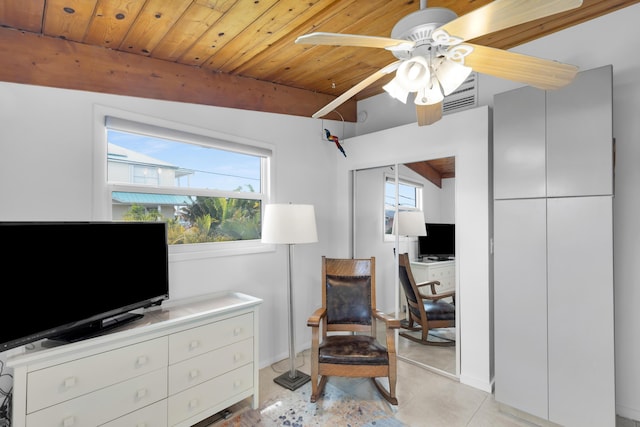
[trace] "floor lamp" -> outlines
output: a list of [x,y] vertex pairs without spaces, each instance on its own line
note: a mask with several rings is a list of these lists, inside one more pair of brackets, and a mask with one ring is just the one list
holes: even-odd
[[295,363],[294,325],[293,316],[293,291],[292,286],[293,244],[318,242],[314,208],[313,205],[279,204],[269,204],[265,206],[262,230],[262,243],[286,244],[288,253],[287,285],[289,310],[288,309],[289,331],[289,346],[290,370],[275,378],[274,382],[291,390],[295,390],[310,380],[310,376],[296,370]]
[[422,211],[398,211],[395,217],[392,228],[392,232],[395,236],[397,230],[398,236],[405,236],[410,237],[427,236],[424,214]]

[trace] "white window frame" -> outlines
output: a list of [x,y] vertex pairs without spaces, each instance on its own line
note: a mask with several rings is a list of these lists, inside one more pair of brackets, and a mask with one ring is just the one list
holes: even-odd
[[[94,110],[94,193],[92,217],[96,220],[112,220],[112,200],[111,193],[115,191],[185,195],[196,195],[215,197],[224,197],[260,200],[263,214],[265,205],[275,197],[272,190],[274,181],[272,171],[275,158],[275,146],[268,143],[227,134],[154,117],[147,116],[104,106],[96,106]],[[111,128],[126,131],[141,131],[149,135],[218,148],[224,148],[232,151],[261,156],[261,188],[259,192],[240,192],[198,189],[195,193],[193,188],[140,186],[133,184],[111,184],[107,182],[107,121]],[[169,245],[169,261],[177,261],[274,251],[274,245],[263,244],[259,239],[248,240],[191,244]]]

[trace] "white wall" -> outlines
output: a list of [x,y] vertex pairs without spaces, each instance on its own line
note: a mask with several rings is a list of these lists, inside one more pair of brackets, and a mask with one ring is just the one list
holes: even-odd
[[[445,117],[434,125],[420,127],[413,123],[344,140],[344,147],[352,154],[344,161],[338,163],[337,217],[349,216],[351,198],[348,183],[351,170],[408,162],[417,160],[456,156],[456,167],[455,218],[457,239],[456,274],[461,317],[459,323],[459,330],[461,339],[460,374],[461,382],[486,391],[492,391],[492,341],[490,308],[489,245],[489,112],[487,107],[481,107]],[[392,287],[378,285],[378,290],[383,290],[383,295],[377,294],[378,298],[387,301],[398,296]],[[348,236],[348,224],[343,224],[339,234]]]
[[[16,84],[0,83],[0,220],[89,220],[94,218],[92,201],[94,174],[94,111],[107,109],[126,111],[272,144],[275,148],[274,168],[275,202],[311,203],[315,205],[319,243],[295,246],[294,286],[296,343],[299,350],[309,347],[310,333],[305,320],[319,304],[321,256],[336,254],[335,224],[338,220],[332,208],[336,183],[336,162],[341,155],[333,144],[321,138],[319,122],[315,119],[127,97]],[[246,293],[262,299],[260,329],[260,363],[261,367],[288,357],[286,262],[286,248],[280,245],[276,251],[240,256],[229,256],[170,262],[169,269],[171,298],[178,298],[229,289]],[[342,132],[342,123],[325,122],[324,126]],[[16,282],[16,286],[34,286],[38,285]],[[352,133],[353,125],[346,124],[346,130]],[[5,242],[6,249],[10,251],[10,243]]]
[[[640,272],[637,261],[640,254],[640,193],[637,188],[640,181],[640,169],[637,164],[640,157],[640,121],[637,116],[640,109],[640,60],[637,54],[640,50],[640,31],[637,26],[640,19],[640,3],[623,9],[597,19],[512,49],[517,52],[573,64],[585,70],[611,64],[613,68],[613,117],[616,148],[614,215],[614,282],[615,304],[616,404],[617,415],[640,421],[640,335],[638,331],[640,324],[640,293],[638,289],[640,282]],[[357,103],[359,110],[368,112],[366,121],[357,124],[357,130],[360,135],[415,121],[413,106],[402,104],[383,94]],[[479,74],[479,104],[493,106],[493,95],[523,85],[481,74]],[[593,345],[598,345],[596,336]],[[593,255],[597,258],[597,247]]]

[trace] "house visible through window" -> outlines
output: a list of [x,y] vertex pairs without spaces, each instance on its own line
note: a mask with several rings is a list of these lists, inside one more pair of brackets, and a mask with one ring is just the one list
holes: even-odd
[[261,228],[261,207],[266,202],[268,194],[266,175],[271,154],[267,149],[154,126],[107,116],[106,124],[107,140],[107,183],[111,196],[111,220],[140,221],[166,221],[168,225],[169,245],[255,240],[260,238]]
[[385,176],[384,203],[384,219],[385,235],[392,235],[392,230],[394,217],[397,204],[398,210],[421,210],[422,202],[422,185],[403,178],[399,178],[398,183],[398,195],[396,204],[396,181],[394,176]]

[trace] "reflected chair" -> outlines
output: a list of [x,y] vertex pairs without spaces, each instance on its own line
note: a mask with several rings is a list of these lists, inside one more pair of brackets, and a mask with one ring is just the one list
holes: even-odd
[[[399,335],[416,342],[427,345],[448,346],[455,345],[455,341],[440,341],[428,340],[429,331],[436,328],[455,327],[455,291],[437,293],[435,288],[441,284],[437,280],[420,283],[416,283],[411,270],[408,254],[399,254],[399,278],[406,298],[408,314],[408,319],[401,322],[402,328],[412,331],[422,331],[419,338],[407,332],[400,332]],[[443,300],[446,298],[452,298],[453,304]],[[427,286],[430,293],[420,291]]]
[[[399,320],[376,310],[375,278],[375,257],[363,259],[336,259],[322,256],[322,305],[309,318],[307,324],[312,328],[311,371],[312,393],[309,401],[314,402],[322,395],[329,376],[352,377],[367,377],[371,379],[382,396],[393,405],[397,405],[396,389],[397,367],[394,329],[398,329],[400,325]],[[384,324],[384,346],[376,339],[378,324]],[[379,381],[382,376],[388,378],[388,389]]]

